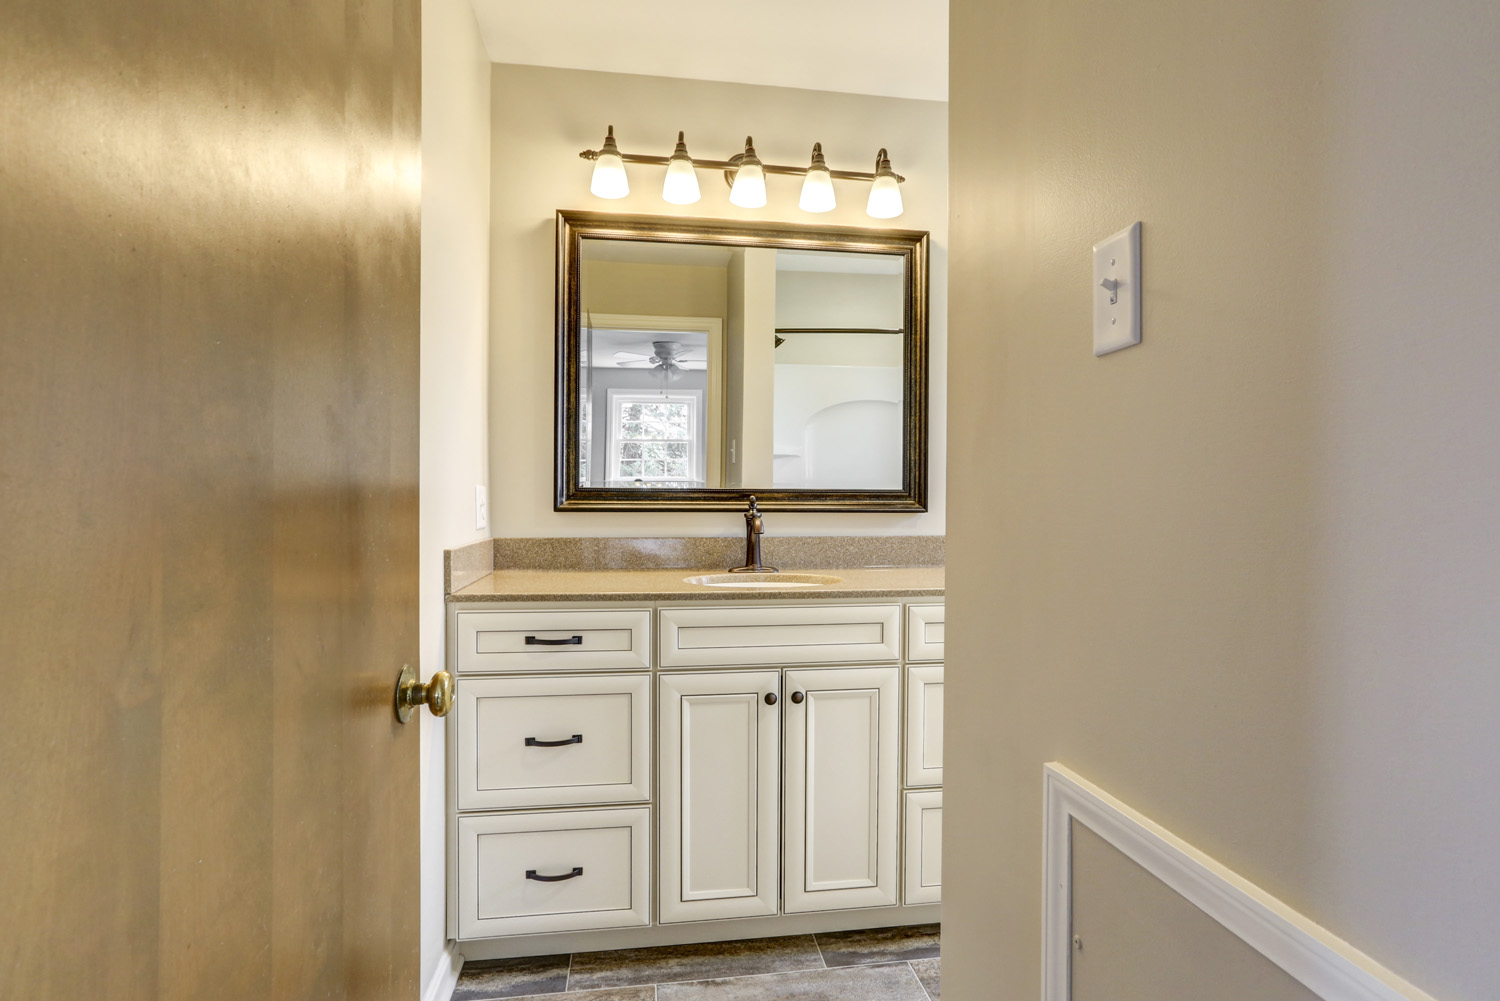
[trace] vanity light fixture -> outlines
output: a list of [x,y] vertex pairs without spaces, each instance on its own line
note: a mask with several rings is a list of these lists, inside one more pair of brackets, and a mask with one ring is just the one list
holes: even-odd
[[886,150],[882,148],[878,152],[876,160],[876,170],[867,205],[867,214],[873,218],[882,219],[894,218],[902,214],[903,208],[898,179],[891,167]]
[[686,148],[684,132],[679,131],[675,151],[668,160],[662,195],[663,199],[669,203],[682,205],[696,203],[701,196],[693,161]]
[[799,200],[799,207],[805,211],[818,213],[832,210],[837,206],[831,175],[822,152],[821,143],[814,143],[811,162],[805,174]]
[[893,171],[886,149],[879,150],[874,173],[831,170],[824,159],[820,143],[815,143],[809,167],[797,167],[762,163],[755,152],[752,139],[747,137],[744,151],[726,160],[694,160],[687,152],[684,133],[679,132],[676,148],[670,157],[624,153],[618,149],[610,126],[602,149],[580,151],[580,157],[595,162],[590,191],[602,198],[622,198],[629,194],[625,163],[665,166],[667,171],[662,190],[664,200],[673,204],[692,204],[702,197],[695,174],[698,168],[722,170],[730,189],[730,203],[743,208],[760,208],[766,204],[765,174],[793,175],[804,178],[798,206],[807,212],[827,212],[836,207],[833,180],[852,180],[872,183],[866,211],[872,218],[887,219],[902,215],[903,207],[899,185],[906,179]]
[[626,197],[630,192],[624,166],[624,162],[614,139],[612,126],[609,126],[603,147],[595,156],[595,165],[592,175],[590,189],[593,194],[601,198],[614,199]]
[[733,159],[738,161],[729,197],[731,203],[744,208],[757,208],[764,207],[767,200],[763,166],[755,152],[752,138],[747,136],[745,143],[745,151]]

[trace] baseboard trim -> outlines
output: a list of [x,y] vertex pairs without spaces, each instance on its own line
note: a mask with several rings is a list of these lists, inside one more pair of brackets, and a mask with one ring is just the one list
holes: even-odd
[[1325,1001],[1430,1001],[1434,999],[1333,934],[1055,761],[1044,766],[1045,852],[1043,1001],[1070,1001],[1072,820],[1085,825]]
[[457,984],[463,960],[455,950],[454,943],[449,942],[446,946],[422,994],[421,1001],[450,1001]]

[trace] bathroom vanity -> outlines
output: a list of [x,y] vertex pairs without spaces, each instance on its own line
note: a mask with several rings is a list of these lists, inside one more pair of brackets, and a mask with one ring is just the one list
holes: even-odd
[[687,582],[705,570],[496,570],[449,593],[447,643],[457,696],[449,725],[449,932],[470,959],[714,940],[937,921],[941,888],[943,573],[940,566],[846,569],[824,566],[815,571],[838,582],[721,587]]

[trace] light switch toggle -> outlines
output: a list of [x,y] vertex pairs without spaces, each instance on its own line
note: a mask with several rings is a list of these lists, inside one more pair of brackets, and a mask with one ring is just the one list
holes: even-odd
[[1117,279],[1109,278],[1105,278],[1099,282],[1099,286],[1104,289],[1109,293],[1109,303],[1113,305],[1118,303],[1118,292],[1120,283]]

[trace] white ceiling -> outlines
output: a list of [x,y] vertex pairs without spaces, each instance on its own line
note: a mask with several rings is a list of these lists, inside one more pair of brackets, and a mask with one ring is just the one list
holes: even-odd
[[579,0],[472,0],[490,59],[495,62],[757,84],[940,101],[947,98],[948,0]]

